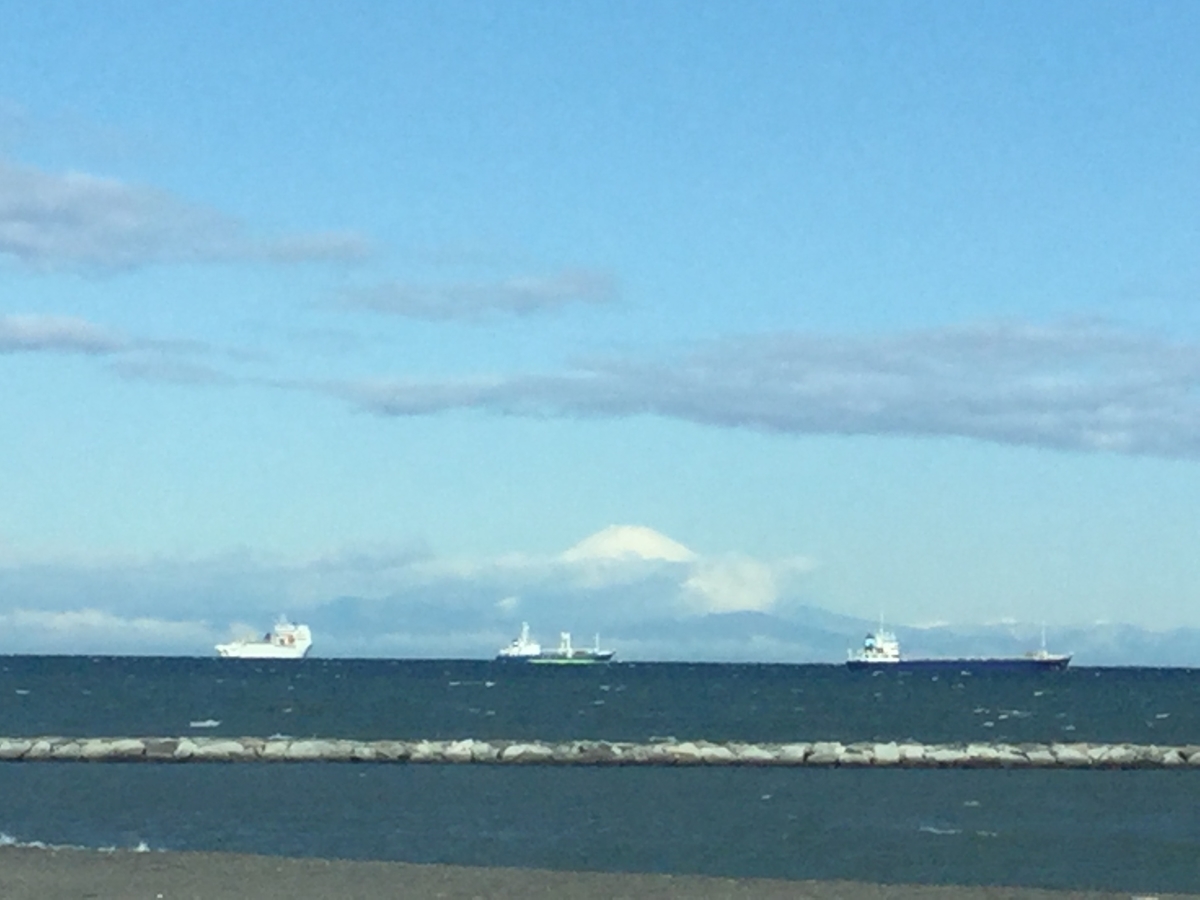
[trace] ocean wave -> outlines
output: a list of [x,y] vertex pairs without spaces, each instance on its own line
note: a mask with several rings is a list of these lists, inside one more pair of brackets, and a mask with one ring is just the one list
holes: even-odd
[[962,829],[956,828],[941,828],[930,825],[921,825],[918,829],[919,832],[937,835],[957,835],[962,833]]
[[114,845],[91,847],[83,845],[67,844],[58,844],[35,840],[22,840],[5,832],[0,832],[0,848],[9,847],[31,849],[88,851],[103,853],[128,852],[142,853],[155,852],[163,852],[152,847],[144,840],[131,847],[121,847]]

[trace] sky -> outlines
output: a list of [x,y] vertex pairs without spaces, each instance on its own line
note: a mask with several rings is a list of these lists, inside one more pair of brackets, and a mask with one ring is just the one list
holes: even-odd
[[[526,619],[540,636],[602,628],[627,655],[792,659],[769,629],[811,612],[913,625],[1122,623],[1155,630],[1200,626],[1200,64],[1200,7],[1188,2],[559,2],[20,2],[0,0],[0,572],[0,652],[210,653],[213,641],[264,627],[280,613],[315,623],[317,654],[487,656]],[[765,644],[723,645],[697,625],[732,612],[763,616]]]

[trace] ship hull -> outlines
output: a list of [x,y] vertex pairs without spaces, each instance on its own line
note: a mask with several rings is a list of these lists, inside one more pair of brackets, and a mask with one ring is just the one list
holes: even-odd
[[893,671],[944,672],[959,672],[966,671],[971,673],[1061,671],[1068,667],[1071,656],[1056,656],[1047,658],[1029,657],[997,658],[921,659],[906,659],[895,661],[850,660],[845,663],[848,668]]
[[543,657],[533,658],[528,660],[529,664],[542,665],[586,665],[605,664],[610,662],[612,658],[611,654],[606,656],[565,658],[561,657]]
[[263,643],[259,644],[245,643],[246,644],[219,645],[216,649],[219,657],[226,658],[263,659],[299,659],[304,657],[308,651],[308,647],[284,647]]
[[614,658],[612,653],[596,655],[579,655],[570,657],[547,654],[520,657],[510,656],[498,656],[495,661],[505,663],[529,665],[589,665],[609,663]]

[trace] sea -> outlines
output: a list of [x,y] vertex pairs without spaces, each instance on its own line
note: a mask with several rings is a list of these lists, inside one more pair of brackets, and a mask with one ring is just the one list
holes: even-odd
[[[4,762],[0,764],[0,843],[157,850],[231,851],[274,855],[562,869],[1109,890],[1200,893],[1200,770],[932,770],[788,768],[511,766],[323,763],[132,763]],[[628,663],[579,667],[535,667],[484,661],[311,659],[283,661],[132,657],[0,656],[0,736],[274,736],[373,739],[707,740],[724,741],[1120,742],[1200,745],[1200,669],[1082,668],[1056,672],[1009,673],[854,671],[831,665]]]

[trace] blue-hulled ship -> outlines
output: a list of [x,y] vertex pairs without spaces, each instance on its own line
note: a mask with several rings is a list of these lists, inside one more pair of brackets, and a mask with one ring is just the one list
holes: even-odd
[[1041,649],[1013,657],[909,658],[902,656],[899,643],[894,633],[881,628],[867,635],[859,651],[850,651],[846,664],[851,669],[925,670],[944,670],[973,672],[1063,670],[1070,664],[1071,654],[1054,654],[1046,650],[1044,636]]

